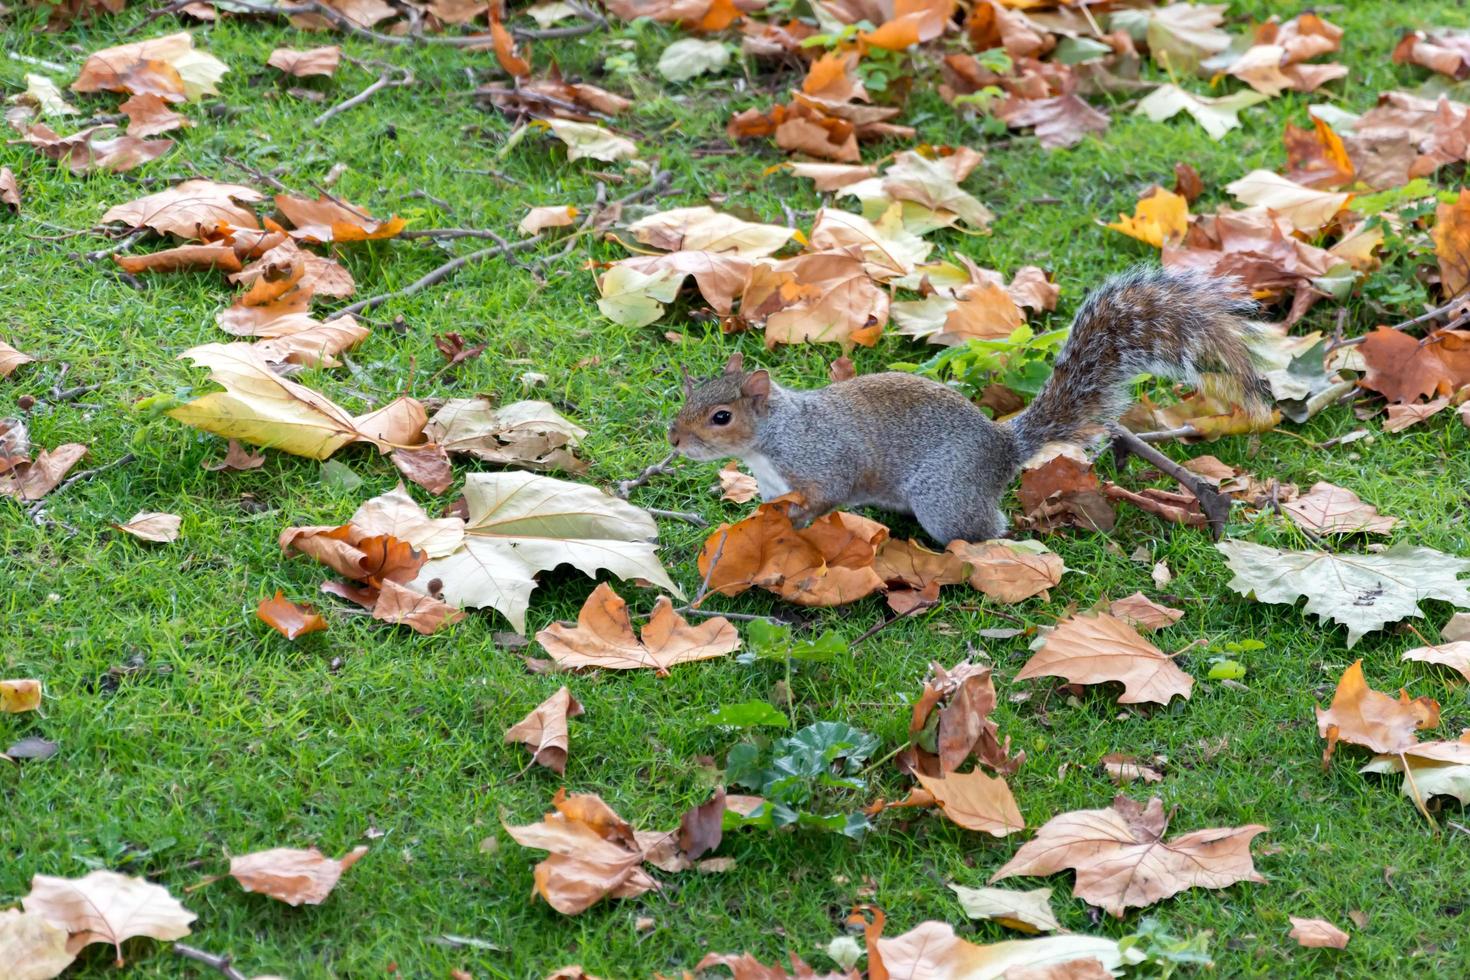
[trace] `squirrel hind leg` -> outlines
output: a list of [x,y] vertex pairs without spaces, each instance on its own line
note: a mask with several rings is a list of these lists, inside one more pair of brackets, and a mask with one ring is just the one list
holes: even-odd
[[980,541],[1006,536],[1010,529],[1008,517],[992,501],[978,495],[962,501],[954,500],[923,502],[914,506],[914,515],[931,539],[942,547],[953,540]]

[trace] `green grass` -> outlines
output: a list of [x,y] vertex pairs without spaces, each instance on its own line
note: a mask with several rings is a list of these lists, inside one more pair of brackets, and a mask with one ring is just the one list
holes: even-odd
[[[233,954],[246,975],[409,976],[537,977],[572,961],[608,978],[680,974],[709,950],[816,956],[853,904],[870,899],[888,910],[890,935],[938,918],[979,943],[1011,938],[999,925],[967,923],[945,883],[981,884],[1021,843],[966,832],[932,814],[897,810],[860,844],[827,836],[732,834],[720,849],[738,864],[724,875],[661,875],[663,891],[565,918],[529,897],[535,853],[513,844],[497,824],[538,819],[558,786],[599,794],[637,827],[669,827],[717,778],[699,758],[720,758],[735,738],[693,723],[718,704],[771,697],[782,669],[727,660],[675,668],[672,675],[533,676],[494,636],[506,623],[488,612],[432,638],[327,611],[331,630],[290,644],[255,620],[254,602],[277,589],[311,600],[323,571],[275,547],[284,526],[344,521],[359,501],[396,484],[391,464],[359,446],[337,454],[365,483],[350,493],[324,483],[319,463],[274,453],[253,473],[204,472],[223,444],[134,404],[207,386],[177,353],[224,337],[212,320],[231,295],[215,274],[157,275],[133,289],[109,265],[73,255],[105,244],[95,237],[45,238],[94,224],[106,207],[194,175],[246,180],[222,159],[232,155],[305,191],[339,161],[349,167],[334,190],[377,214],[401,213],[417,225],[512,228],[529,205],[591,202],[597,164],[567,164],[561,146],[535,135],[497,161],[509,124],[465,98],[469,77],[493,78],[489,55],[342,42],[349,54],[411,63],[419,80],[313,129],[321,105],[292,99],[263,61],[274,46],[325,42],[267,22],[228,20],[198,32],[200,44],[234,69],[172,153],[132,174],[75,177],[22,146],[0,146],[26,197],[22,217],[0,217],[0,337],[43,360],[0,385],[0,415],[49,388],[61,362],[97,392],[30,416],[35,445],[87,442],[92,466],[133,451],[137,460],[60,494],[47,513],[78,531],[33,525],[18,504],[0,501],[1,676],[45,678],[44,713],[0,718],[0,746],[32,733],[60,743],[53,760],[0,766],[0,905],[20,898],[34,873],[74,876],[102,867],[150,876],[179,895],[237,854],[273,846],[374,847],[321,908],[292,909],[222,881],[188,894],[198,946]],[[1151,909],[1177,935],[1212,929],[1217,977],[1470,975],[1464,886],[1470,869],[1463,833],[1433,834],[1390,778],[1357,775],[1349,748],[1323,773],[1312,708],[1360,655],[1373,687],[1439,698],[1445,737],[1470,724],[1465,688],[1444,671],[1397,659],[1419,640],[1407,629],[1374,633],[1348,652],[1343,631],[1287,607],[1258,605],[1228,591],[1224,564],[1205,536],[1126,509],[1114,534],[1048,537],[1072,570],[1049,596],[994,613],[958,589],[932,611],[884,631],[850,659],[797,672],[796,720],[847,719],[897,746],[929,662],[951,665],[971,651],[997,668],[999,725],[1029,757],[1011,784],[1031,828],[1065,810],[1105,806],[1115,791],[1096,766],[1106,752],[1167,756],[1168,777],[1154,789],[1175,812],[1173,830],[1263,822],[1256,864],[1269,883],[1187,892]],[[761,349],[760,336],[724,336],[680,307],[653,328],[623,329],[600,316],[586,260],[625,255],[618,245],[589,241],[536,282],[524,268],[489,261],[370,316],[377,328],[346,370],[308,372],[303,380],[357,411],[398,395],[521,397],[525,371],[547,375],[546,396],[589,430],[590,481],[607,486],[662,456],[682,362],[698,375],[739,349],[792,384],[820,384],[835,347]],[[1255,167],[1280,168],[1283,122],[1306,123],[1306,99],[1289,94],[1244,114],[1245,126],[1216,144],[1184,118],[1160,126],[1117,111],[1107,135],[1070,151],[1042,153],[1029,135],[990,141],[921,83],[907,115],[924,141],[989,147],[968,187],[999,215],[990,237],[934,236],[944,246],[1004,272],[1040,263],[1063,285],[1057,326],[1101,277],[1152,256],[1146,246],[1100,228],[1181,160],[1195,164],[1210,190],[1197,209],[1225,200],[1221,185]],[[976,629],[1053,620],[1139,588],[1189,611],[1160,641],[1199,679],[1225,641],[1260,638],[1243,691],[1200,682],[1192,699],[1155,711],[1121,710],[1108,690],[1072,700],[1040,682],[1029,701],[1011,702],[1026,640],[976,640]],[[807,222],[821,202],[806,183],[766,169],[783,158],[765,143],[715,157],[730,112],[768,102],[785,75],[664,85],[651,69],[673,30],[624,24],[615,36],[634,40],[641,75],[602,82],[637,99],[625,130],[675,178],[664,208],[719,199],[727,208],[776,221],[783,201]],[[1321,451],[1280,433],[1167,451],[1179,458],[1201,452],[1303,485],[1330,479],[1405,521],[1392,538],[1467,556],[1467,430],[1446,414],[1403,433]],[[1361,0],[1327,14],[1346,28],[1341,104],[1361,111],[1383,90],[1417,85],[1424,73],[1387,60],[1402,27],[1464,23],[1463,3]],[[501,733],[565,681],[583,703],[564,780],[526,761]],[[12,13],[6,47],[77,68],[85,52],[117,42],[137,11],[44,35],[24,9]],[[365,296],[401,287],[446,259],[440,246],[394,240],[341,249]],[[730,520],[743,511],[709,494],[716,466],[688,464],[636,493],[634,502]],[[1344,952],[1301,950],[1286,938],[1288,913],[1347,921],[1359,909],[1370,918]],[[531,630],[574,615],[592,583],[568,571],[546,576],[531,605]],[[491,344],[490,353],[431,385],[434,334],[453,329]],[[108,530],[140,509],[182,514],[182,541],[148,546]],[[1064,875],[1048,880],[1068,929],[1122,936],[1142,917],[1094,921]],[[700,532],[664,521],[661,553],[675,578],[692,591]],[[570,75],[593,73],[612,42],[583,39],[537,44],[537,64],[554,54]],[[126,948],[136,976],[205,976],[160,945],[139,939]],[[816,627],[856,636],[887,612],[876,599],[804,615]],[[1307,543],[1277,518],[1237,514],[1229,535],[1287,548]],[[864,372],[926,353],[892,335],[854,357]],[[335,80],[308,82],[334,102],[369,82],[370,74],[345,65]],[[1361,424],[1339,407],[1298,430],[1316,442]],[[1162,594],[1130,554],[1141,547],[1176,573]],[[108,951],[92,946],[72,974],[111,976]],[[1432,641],[1450,609],[1432,602],[1416,627]],[[1233,14],[1295,13],[1303,5],[1235,4]],[[443,934],[483,938],[500,951],[438,945]],[[27,66],[2,60],[0,84],[19,91]],[[721,607],[759,613],[776,604],[752,593]],[[1369,329],[1378,315],[1354,299],[1348,329]],[[891,798],[906,782],[885,769],[873,790]],[[1336,310],[1322,303],[1307,325],[1330,329]],[[463,171],[498,167],[525,186]],[[1228,747],[1208,760],[1201,743],[1225,737]],[[112,111],[110,98],[79,100],[87,111]],[[639,609],[653,595],[621,588]],[[414,190],[453,204],[446,214]]]

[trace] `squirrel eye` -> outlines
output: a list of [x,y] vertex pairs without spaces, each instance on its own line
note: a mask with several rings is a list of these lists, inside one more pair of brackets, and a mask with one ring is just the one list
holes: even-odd
[[732,419],[731,413],[727,410],[721,410],[716,412],[712,415],[710,420],[712,425],[721,426],[728,425]]

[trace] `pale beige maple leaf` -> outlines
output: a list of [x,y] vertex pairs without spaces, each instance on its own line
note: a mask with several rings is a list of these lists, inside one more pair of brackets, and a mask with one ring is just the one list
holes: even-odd
[[7,909],[0,911],[0,969],[5,980],[49,980],[63,972],[75,959],[75,954],[67,950],[68,932],[38,913]]
[[664,676],[673,665],[722,656],[740,648],[740,639],[733,625],[722,617],[712,617],[693,626],[676,612],[667,597],[660,596],[640,638],[634,634],[626,603],[605,583],[600,583],[584,604],[575,627],[557,623],[538,633],[536,638],[560,666],[570,668],[594,667],[619,670],[649,668]]
[[33,877],[30,892],[21,900],[25,910],[40,915],[69,933],[68,952],[75,953],[91,943],[103,942],[114,945],[118,965],[123,965],[122,944],[129,938],[142,936],[162,940],[175,940],[190,934],[189,925],[197,916],[183,907],[165,888],[142,879],[98,869],[79,879],[68,879],[38,874]]
[[1121,919],[1128,907],[1144,907],[1191,887],[1224,888],[1241,881],[1264,882],[1264,878],[1255,871],[1250,850],[1251,839],[1268,829],[1261,825],[1197,830],[1165,841],[1167,823],[1162,802],[1157,796],[1144,805],[1119,795],[1108,809],[1072,811],[1052,818],[991,878],[991,882],[1018,875],[1050,875],[1071,867],[1077,873],[1073,894]]
[[321,904],[335,888],[343,873],[367,853],[368,847],[362,844],[338,859],[328,858],[317,849],[278,848],[242,855],[231,859],[229,874],[237,880],[246,891],[261,893],[293,906]]
[[1041,646],[1015,677],[1019,680],[1047,676],[1061,676],[1074,683],[1091,684],[1113,681],[1122,683],[1125,688],[1118,703],[1151,702],[1165,704],[1177,695],[1189,698],[1194,679],[1178,668],[1169,657],[1146,640],[1124,621],[1107,614],[1079,614],[1062,621],[1045,638]]

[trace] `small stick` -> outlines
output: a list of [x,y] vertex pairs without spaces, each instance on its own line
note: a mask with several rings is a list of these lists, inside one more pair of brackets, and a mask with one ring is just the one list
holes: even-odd
[[109,470],[122,466],[135,460],[136,455],[130,452],[109,463],[72,475],[56,487],[45,497],[34,502],[27,510],[27,515],[34,519],[38,519],[45,507],[58,495],[74,484],[94,477]]
[[724,547],[727,541],[729,533],[727,529],[721,536],[710,562],[700,588],[690,606],[695,607],[701,603],[707,594],[712,575],[722,555]]
[[647,484],[653,476],[671,474],[675,472],[675,468],[671,464],[675,459],[678,453],[672,451],[658,462],[646,467],[633,479],[621,481],[616,485],[615,496],[627,501],[634,489]]
[[185,958],[199,962],[216,970],[229,980],[247,980],[246,976],[232,965],[232,957],[228,954],[218,955],[183,944],[175,942],[173,948],[175,953]]
[[686,512],[667,510],[656,508],[642,508],[648,513],[654,516],[683,521],[702,528],[709,527],[708,522],[699,515],[691,512]]
[[9,51],[8,57],[15,61],[56,72],[65,74],[72,70],[58,63]]
[[883,620],[871,627],[848,645],[850,650],[895,623],[917,613],[931,608],[938,604],[938,599],[934,600],[924,600],[904,612]]
[[257,180],[282,192],[291,193],[291,189],[275,177],[240,161],[228,155],[220,157],[225,162],[248,174]]
[[1186,424],[1177,428],[1140,433],[1135,434],[1138,439],[1147,443],[1164,442],[1199,436],[1200,432],[1191,425]]
[[497,245],[458,257],[443,264],[402,289],[361,300],[328,315],[325,319],[329,321],[351,314],[373,309],[391,300],[410,296],[443,280],[463,266],[495,255],[523,250],[539,243],[543,236],[539,233],[535,236],[504,246]]
[[[1470,299],[1461,293],[1446,302],[1420,315],[1389,326],[1388,329],[1400,331],[1407,330],[1442,318],[1455,308],[1470,305]],[[1326,353],[1341,347],[1358,345],[1364,342],[1369,334],[1338,341],[1336,338],[1327,348]],[[1463,313],[1458,319],[1462,321],[1467,317]]]
[[1120,425],[1112,429],[1113,446],[1120,463],[1129,453],[1147,461],[1166,474],[1175,478],[1193,494],[1199,502],[1208,522],[1212,538],[1217,541],[1222,537],[1231,507],[1231,498],[1221,494],[1208,484]]
[[145,228],[138,228],[125,236],[118,239],[110,246],[100,249],[84,253],[80,256],[87,261],[98,261],[129,248],[148,233],[149,229]]
[[338,114],[362,104],[379,91],[391,87],[401,87],[411,85],[416,81],[412,69],[385,65],[379,77],[356,95],[326,110],[313,120],[313,126],[320,126]]
[[438,207],[447,214],[452,214],[453,208],[448,201],[433,195],[423,190],[414,190],[406,195],[406,199],[420,199],[428,201]]

